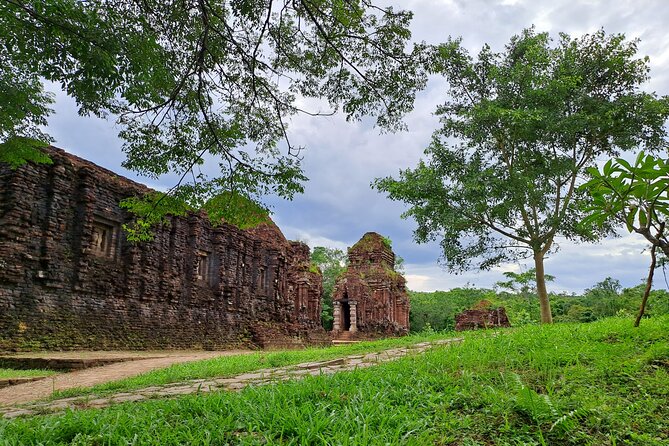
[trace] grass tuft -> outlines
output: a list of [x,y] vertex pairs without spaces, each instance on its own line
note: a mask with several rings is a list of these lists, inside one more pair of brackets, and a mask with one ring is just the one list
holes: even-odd
[[37,369],[31,370],[19,370],[4,368],[0,368],[0,380],[12,379],[17,378],[29,378],[47,376],[51,376],[56,374],[56,372],[48,370],[41,370]]

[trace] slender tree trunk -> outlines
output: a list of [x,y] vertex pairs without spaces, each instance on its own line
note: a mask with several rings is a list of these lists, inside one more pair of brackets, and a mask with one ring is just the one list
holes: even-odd
[[634,324],[635,327],[639,327],[641,318],[643,317],[648,298],[652,287],[652,283],[656,264],[656,251],[657,246],[653,245],[651,248],[651,263],[649,272],[644,293],[638,314]]
[[542,323],[550,324],[553,322],[550,304],[546,286],[544,266],[544,253],[540,251],[538,252],[534,252],[534,257],[536,276],[537,293],[540,301],[541,319]]

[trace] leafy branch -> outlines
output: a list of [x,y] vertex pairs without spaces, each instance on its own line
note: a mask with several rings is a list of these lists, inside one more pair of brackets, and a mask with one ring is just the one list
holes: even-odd
[[658,247],[665,255],[669,255],[669,241],[665,232],[666,221],[669,216],[669,165],[666,159],[657,158],[642,151],[637,156],[633,165],[623,158],[616,158],[607,161],[601,169],[593,168],[587,169],[591,179],[580,187],[589,194],[591,200],[585,208],[587,215],[581,222],[581,226],[588,227],[594,225],[601,227],[612,221],[616,224],[624,226],[628,231],[640,234],[650,242],[651,263],[642,302],[634,326],[638,326],[644,313],[648,297],[651,290],[656,261],[656,251]]

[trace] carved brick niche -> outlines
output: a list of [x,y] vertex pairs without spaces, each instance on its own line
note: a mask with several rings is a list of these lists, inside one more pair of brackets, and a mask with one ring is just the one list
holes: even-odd
[[266,267],[261,267],[259,270],[259,287],[261,291],[265,292],[268,290],[269,286],[269,275],[267,270]]
[[113,259],[117,256],[118,239],[120,232],[120,225],[116,222],[107,219],[98,215],[94,215],[92,223],[92,230],[90,250],[94,255]]
[[197,259],[195,275],[197,280],[199,280],[207,282],[211,282],[212,277],[213,263],[213,258],[211,254],[207,251],[199,250],[197,253]]

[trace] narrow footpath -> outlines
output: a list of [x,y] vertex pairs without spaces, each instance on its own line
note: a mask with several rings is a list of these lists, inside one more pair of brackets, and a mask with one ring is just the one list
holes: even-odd
[[[79,387],[83,388],[131,377],[157,369],[168,367],[174,364],[202,360],[216,357],[254,353],[250,350],[231,350],[229,351],[186,351],[162,352],[159,357],[154,357],[114,363],[106,366],[88,368],[45,378],[40,380],[11,386],[0,389],[0,412],[4,406],[18,405],[47,398],[55,392]],[[115,353],[110,353],[106,356],[114,357]]]
[[[7,418],[57,412],[69,409],[103,408],[117,403],[141,401],[150,399],[175,397],[190,394],[217,391],[238,391],[250,385],[262,385],[292,379],[299,379],[309,375],[315,376],[323,374],[330,374],[373,366],[381,363],[395,360],[408,355],[421,353],[434,346],[462,342],[461,337],[431,342],[424,342],[407,347],[391,349],[362,355],[353,355],[325,361],[304,363],[279,368],[263,369],[226,378],[199,379],[159,386],[155,386],[104,396],[89,395],[20,405],[18,404],[36,400],[25,393],[23,398],[18,397],[17,387],[35,385],[43,382],[24,384],[5,389],[8,392],[0,392],[0,415]],[[114,374],[102,369],[118,366],[117,375],[125,367],[132,367],[145,360],[97,368],[97,374],[103,376],[96,383],[111,381]],[[62,381],[72,380],[76,387],[83,387],[82,382],[67,376],[87,372],[94,372],[95,368],[60,376]],[[46,394],[39,398],[48,397],[51,393],[51,387],[47,389],[39,389]],[[46,379],[44,385],[51,386],[51,379]],[[237,355],[240,352],[230,352]]]

